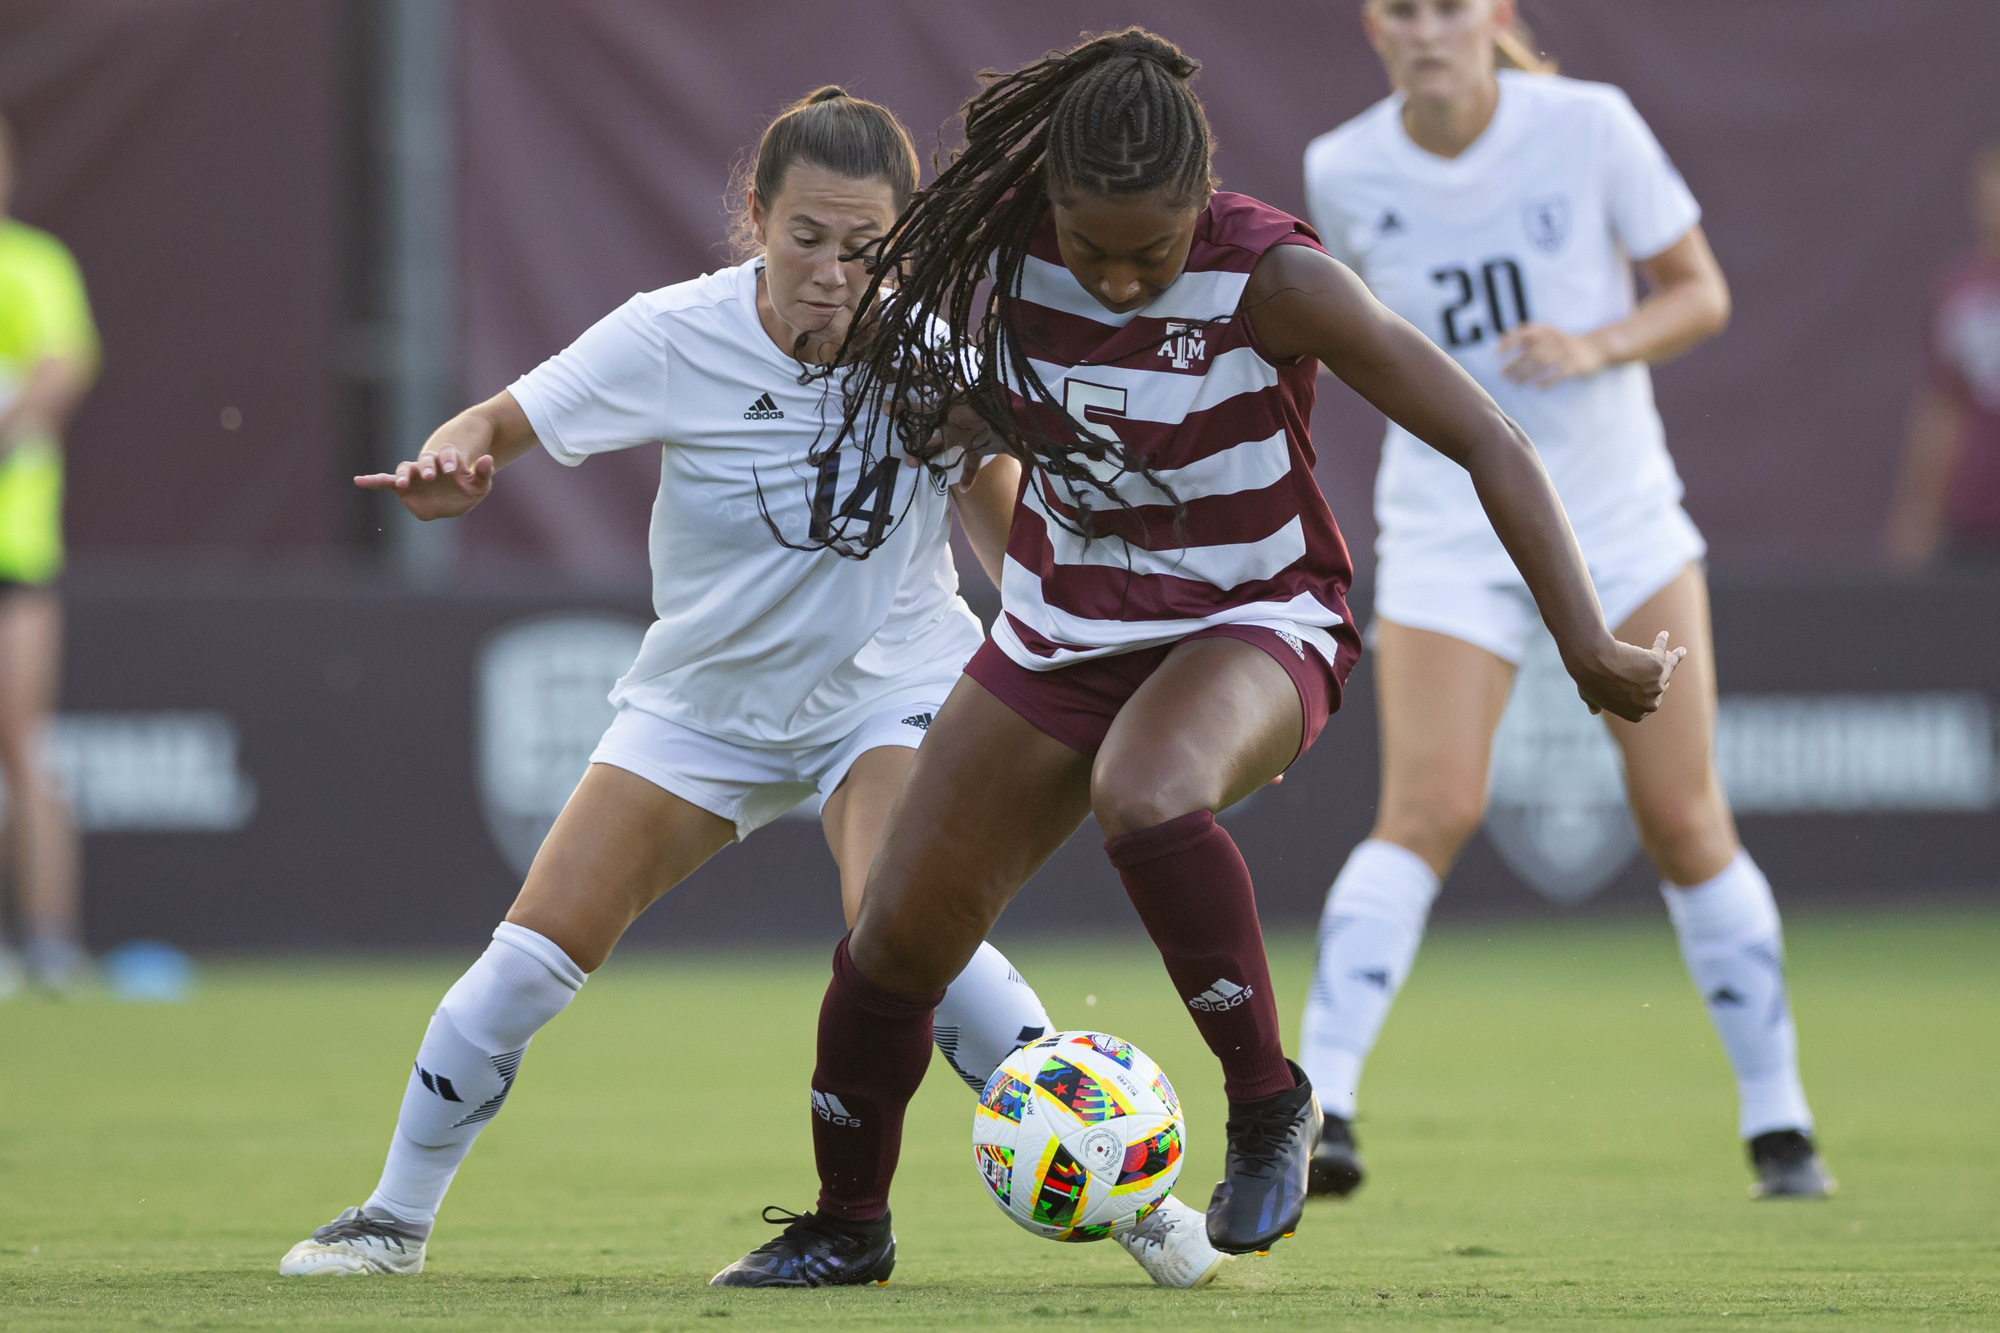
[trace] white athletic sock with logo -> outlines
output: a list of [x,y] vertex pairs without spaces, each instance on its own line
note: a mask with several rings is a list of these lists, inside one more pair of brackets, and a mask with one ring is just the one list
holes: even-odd
[[1409,973],[1441,882],[1421,856],[1395,843],[1370,839],[1356,846],[1330,889],[1320,924],[1318,958],[1301,1026],[1299,1059],[1326,1112],[1353,1119],[1360,1075],[1396,995]]
[[1794,1129],[1810,1133],[1814,1126],[1798,1074],[1795,1031],[1784,980],[1781,922],[1767,880],[1746,851],[1740,851],[1727,868],[1706,882],[1685,888],[1663,883],[1662,893],[1679,938],[1681,952],[1735,1073],[1740,1099],[1739,1131],[1745,1140],[1772,1130]]
[[447,992],[431,1019],[411,1072],[381,1181],[364,1206],[420,1229],[426,1236],[453,1177],[482,1128],[499,1111],[512,1086],[522,1056],[532,1036],[568,1004],[588,977],[558,945],[535,931],[503,921],[485,952]]
[[982,1089],[995,1068],[1017,1048],[1052,1031],[1053,1026],[1036,992],[991,943],[982,943],[970,962],[948,988],[932,1020],[936,1045],[961,1078],[977,1092]]

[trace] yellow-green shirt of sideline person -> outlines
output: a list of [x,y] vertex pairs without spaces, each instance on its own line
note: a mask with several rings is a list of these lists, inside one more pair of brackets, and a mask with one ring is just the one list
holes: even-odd
[[[95,365],[99,344],[81,275],[67,248],[50,234],[9,218],[0,221],[0,415],[14,404],[38,364],[48,358],[75,358]],[[61,523],[63,469],[60,442],[42,433],[0,439],[0,583],[45,584],[55,577],[64,562]]]

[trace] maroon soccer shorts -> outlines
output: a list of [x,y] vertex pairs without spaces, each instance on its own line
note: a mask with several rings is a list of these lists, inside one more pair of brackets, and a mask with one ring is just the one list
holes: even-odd
[[1121,707],[1179,644],[1205,638],[1235,638],[1260,648],[1284,669],[1296,687],[1304,713],[1300,755],[1314,742],[1331,714],[1338,709],[1345,679],[1356,658],[1342,650],[1338,672],[1313,647],[1262,625],[1228,624],[1200,630],[1173,644],[1090,660],[1040,672],[1019,666],[989,638],[966,665],[966,674],[1037,728],[1082,755],[1095,757]]

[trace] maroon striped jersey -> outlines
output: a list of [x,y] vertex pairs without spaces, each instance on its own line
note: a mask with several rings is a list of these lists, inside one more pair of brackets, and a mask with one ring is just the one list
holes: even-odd
[[[1311,357],[1280,364],[1265,357],[1239,304],[1251,271],[1266,250],[1285,243],[1321,247],[1309,226],[1246,195],[1216,193],[1198,221],[1186,269],[1159,297],[1137,311],[1117,315],[1100,305],[1062,265],[1052,219],[1032,241],[1009,325],[1039,377],[1084,433],[1122,444],[1151,468],[1158,483],[1107,462],[1096,473],[1130,508],[1085,485],[1027,468],[1009,533],[996,642],[1017,664],[1036,670],[1168,644],[1204,628],[1230,623],[1266,625],[1318,650],[1342,677],[1360,649],[1344,599],[1353,574],[1349,553],[1313,475],[1314,455],[1308,431],[1318,365]],[[1008,370],[1016,413],[1045,433],[1062,438],[1054,409],[1023,397]],[[1095,535],[1089,541],[1055,520],[1091,509]],[[1172,501],[1185,506],[1178,525]]]

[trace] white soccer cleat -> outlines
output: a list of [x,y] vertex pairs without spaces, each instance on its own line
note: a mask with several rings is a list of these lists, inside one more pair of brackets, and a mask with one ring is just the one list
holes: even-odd
[[1214,1248],[1207,1239],[1205,1214],[1169,1195],[1164,1202],[1130,1231],[1115,1238],[1159,1286],[1180,1289],[1200,1288],[1211,1282],[1232,1257]]
[[369,1215],[359,1208],[347,1208],[332,1222],[315,1230],[312,1237],[295,1245],[280,1262],[279,1273],[284,1276],[396,1274],[414,1275],[423,1271],[426,1241],[414,1228],[386,1216]]

